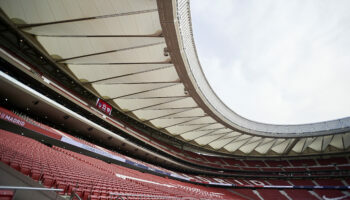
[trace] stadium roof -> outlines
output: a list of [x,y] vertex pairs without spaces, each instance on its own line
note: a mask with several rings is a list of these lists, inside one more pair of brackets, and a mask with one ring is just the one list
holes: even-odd
[[128,115],[168,135],[179,138],[187,142],[210,150],[238,155],[293,155],[328,152],[337,152],[348,151],[350,144],[350,117],[326,122],[298,125],[277,125],[255,122],[240,116],[223,104],[209,85],[202,71],[197,55],[192,33],[189,3],[187,0],[112,0],[46,1],[42,0],[34,1],[21,0],[17,1],[1,1],[1,7],[8,17],[16,24],[18,29],[33,36],[42,49],[60,66],[97,95]]

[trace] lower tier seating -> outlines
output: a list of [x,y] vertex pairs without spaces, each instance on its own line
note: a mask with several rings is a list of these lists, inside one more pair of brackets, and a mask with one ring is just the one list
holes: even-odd
[[[51,187],[63,189],[62,195],[70,195],[73,191],[79,195],[83,200],[90,199],[94,200],[101,199],[109,199],[114,194],[127,194],[149,196],[141,199],[159,199],[168,197],[200,199],[235,199],[231,196],[228,196],[223,189],[210,188],[168,179],[145,173],[108,163],[70,151],[56,147],[51,148],[32,139],[1,130],[0,131],[0,151],[1,161],[35,180],[39,181],[46,187]],[[127,199],[140,199],[140,197],[130,197]]]
[[[5,131],[0,130],[0,160],[14,169],[40,182],[43,186],[63,189],[62,195],[70,195],[73,191],[77,194],[84,200],[107,200],[120,194],[127,195],[134,195],[127,198],[131,200],[142,199],[167,199],[172,196],[178,199],[224,199],[228,200],[259,199],[310,199],[335,198],[350,199],[346,192],[337,190],[315,190],[311,191],[305,190],[287,189],[283,190],[273,189],[229,189],[209,187],[169,179],[131,169],[114,164],[110,164],[97,159],[64,149],[55,146],[51,147],[45,145],[32,139]],[[348,184],[343,180],[290,180],[289,182],[285,180],[258,180],[259,184],[270,185],[306,185],[310,186],[321,185],[343,185]],[[0,200],[5,199],[7,200],[12,199],[13,192],[0,190]],[[240,180],[232,182],[238,185],[241,184],[256,185],[257,181]]]

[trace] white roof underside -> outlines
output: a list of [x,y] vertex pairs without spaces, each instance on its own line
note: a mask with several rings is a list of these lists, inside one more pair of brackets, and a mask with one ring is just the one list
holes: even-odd
[[162,35],[162,30],[158,13],[156,0],[76,0],[72,1],[60,0],[12,0],[10,1],[1,1],[1,7],[11,20],[18,25],[25,32],[33,35],[49,55],[60,64],[64,65],[85,85],[95,90],[106,101],[117,106],[130,115],[145,123],[153,125],[157,129],[165,133],[211,150],[231,153],[237,155],[289,155],[339,151],[346,151],[350,145],[350,133],[302,138],[284,138],[249,135],[232,129],[223,125],[205,112],[188,93],[168,55],[163,52],[166,47],[165,39]]

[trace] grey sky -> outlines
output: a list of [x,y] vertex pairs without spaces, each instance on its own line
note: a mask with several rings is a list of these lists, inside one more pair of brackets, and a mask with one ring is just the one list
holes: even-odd
[[284,124],[306,123],[333,119],[350,116],[350,0],[293,0],[289,1],[233,0],[191,0],[192,20],[196,45],[200,60],[209,82],[214,90],[223,101],[236,112],[246,118],[262,122]]

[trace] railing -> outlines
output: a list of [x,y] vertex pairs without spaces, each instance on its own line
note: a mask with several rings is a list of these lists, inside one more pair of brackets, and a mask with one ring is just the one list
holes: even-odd
[[168,196],[150,195],[137,194],[123,193],[110,193],[111,196],[115,196],[116,199],[114,200],[127,200],[129,196],[130,197],[139,197],[140,199],[145,198],[162,199],[173,199],[190,200],[211,200],[209,199],[202,198],[184,197],[180,197]]
[[[17,190],[23,190],[40,191],[48,191],[61,192],[64,190],[62,189],[49,188],[33,187],[16,186],[0,186],[0,190],[10,190],[14,191],[12,198],[13,200],[16,194]],[[80,197],[79,200],[81,200]]]

